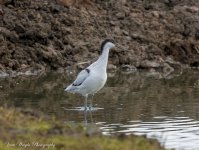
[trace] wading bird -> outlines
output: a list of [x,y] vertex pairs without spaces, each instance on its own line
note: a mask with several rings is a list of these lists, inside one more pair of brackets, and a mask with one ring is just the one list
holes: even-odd
[[87,107],[87,101],[89,94],[90,96],[91,94],[93,99],[93,95],[99,91],[99,90],[103,88],[107,80],[107,67],[109,52],[110,49],[116,46],[113,41],[114,40],[109,39],[105,39],[101,44],[100,55],[97,61],[96,61],[89,66],[85,69],[80,72],[77,76],[76,80],[63,91],[66,91],[72,93],[78,93],[85,97],[85,110],[87,110],[87,108],[92,109],[92,99],[89,107]]

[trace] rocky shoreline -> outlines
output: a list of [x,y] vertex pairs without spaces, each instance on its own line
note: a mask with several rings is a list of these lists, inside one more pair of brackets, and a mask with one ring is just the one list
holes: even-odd
[[112,38],[129,51],[115,49],[110,52],[109,69],[126,68],[127,70],[146,69],[151,69],[160,70],[164,72],[171,72],[178,69],[191,67],[198,68],[199,64],[199,3],[192,0],[175,1],[171,0],[157,1],[138,1],[124,0],[116,2],[112,0],[107,2],[103,1],[89,0],[76,1],[72,0],[34,0],[0,0],[0,69],[2,73],[13,72],[24,72],[37,70],[41,71],[46,70],[57,70],[61,68],[68,69],[81,68],[91,60],[95,59],[98,55],[98,51],[101,41],[106,38]]

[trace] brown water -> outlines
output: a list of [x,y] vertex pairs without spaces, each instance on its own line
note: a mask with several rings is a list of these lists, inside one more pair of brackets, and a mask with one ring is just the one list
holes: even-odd
[[165,78],[160,75],[161,74],[152,75],[148,73],[136,73],[128,74],[118,73],[109,75],[108,81],[106,85],[99,93],[95,95],[93,102],[94,107],[94,111],[90,112],[80,111],[84,104],[82,96],[63,92],[63,88],[74,80],[75,74],[65,74],[51,73],[39,76],[34,76],[7,78],[0,78],[0,104],[3,105],[13,106],[23,108],[30,108],[41,111],[51,116],[55,116],[67,123],[83,123],[88,124],[93,123],[99,126],[103,134],[107,135],[119,133],[142,135],[146,135],[147,138],[155,138],[168,149],[199,149],[199,72],[191,70],[179,75],[175,75]]

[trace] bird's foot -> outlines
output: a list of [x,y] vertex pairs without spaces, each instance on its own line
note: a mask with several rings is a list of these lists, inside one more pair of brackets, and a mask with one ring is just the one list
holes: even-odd
[[87,111],[87,106],[84,106],[84,111]]
[[88,105],[90,106],[88,107],[91,112],[93,108],[92,105]]
[[84,111],[87,111],[91,109],[87,106],[85,106],[84,109]]
[[88,105],[90,106],[86,106],[84,107],[84,111],[92,111],[93,108],[92,105]]

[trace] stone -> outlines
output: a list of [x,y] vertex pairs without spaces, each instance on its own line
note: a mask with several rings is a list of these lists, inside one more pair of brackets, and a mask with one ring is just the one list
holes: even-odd
[[144,68],[158,68],[162,66],[157,62],[156,61],[144,60],[145,61],[141,62],[140,66]]
[[125,13],[123,12],[118,12],[116,15],[117,18],[120,19],[124,19],[125,17]]

